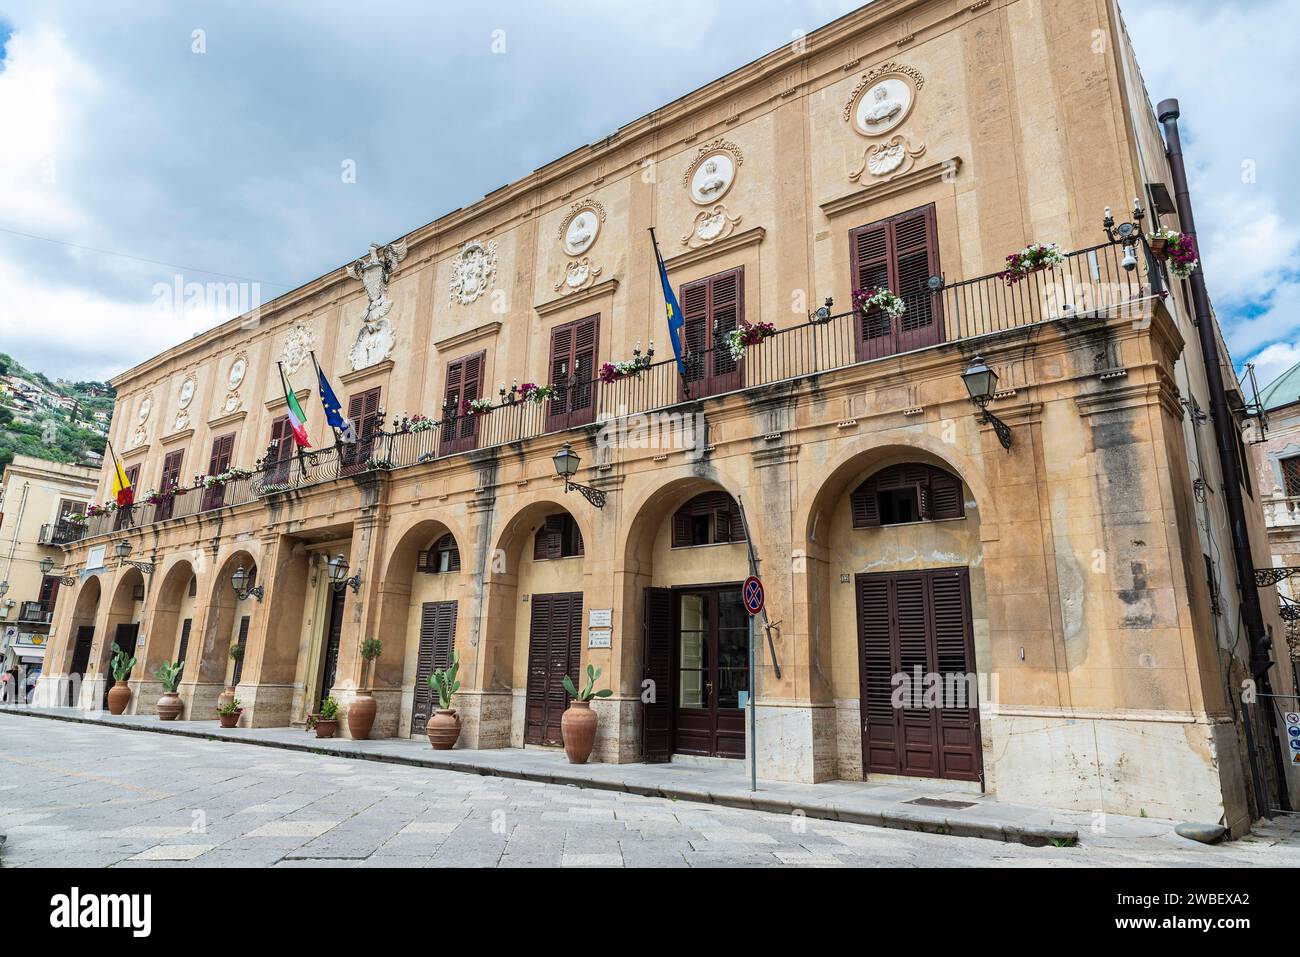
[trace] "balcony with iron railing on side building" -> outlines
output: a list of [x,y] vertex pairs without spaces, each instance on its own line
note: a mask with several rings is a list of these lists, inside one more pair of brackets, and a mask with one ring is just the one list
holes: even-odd
[[38,536],[39,544],[49,546],[58,546],[68,544],[76,541],[84,535],[84,527],[77,523],[65,519],[54,523],[41,524]]
[[53,609],[45,606],[40,601],[22,601],[19,606],[18,623],[23,624],[49,624],[52,619]]
[[1126,309],[1138,310],[1160,293],[1161,281],[1148,260],[1126,269],[1121,246],[1108,243],[1066,254],[1061,264],[1008,285],[1000,273],[948,284],[939,281],[900,295],[906,307],[900,316],[871,312],[820,310],[803,323],[771,333],[737,358],[726,340],[729,329],[713,330],[712,342],[687,343],[683,376],[674,358],[639,357],[635,372],[602,378],[592,369],[589,376],[557,385],[556,394],[536,403],[504,389],[488,411],[446,407],[439,422],[428,418],[392,422],[355,443],[295,453],[288,439],[249,469],[233,468],[221,476],[196,477],[192,485],[156,493],[124,510],[102,509],[56,533],[69,541],[246,504],[273,494],[357,475],[374,469],[397,470],[636,414],[671,410],[690,402],[820,375],[959,342],[984,342],[1041,323],[1113,316]]

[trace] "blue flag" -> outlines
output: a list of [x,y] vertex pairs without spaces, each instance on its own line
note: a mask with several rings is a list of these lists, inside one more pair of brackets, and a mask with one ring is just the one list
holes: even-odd
[[652,230],[652,238],[662,285],[669,333],[680,375],[685,378],[686,372],[683,355],[682,331],[684,327],[684,317],[678,301],[667,275],[665,266]]
[[352,423],[341,414],[341,406],[336,396],[322,370],[317,366],[319,385],[319,393],[328,423],[331,427],[339,431],[342,441],[349,444],[356,443],[355,433]]

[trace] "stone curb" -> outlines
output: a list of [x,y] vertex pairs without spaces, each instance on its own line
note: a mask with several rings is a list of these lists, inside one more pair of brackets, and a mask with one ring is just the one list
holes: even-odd
[[299,744],[189,730],[171,725],[139,726],[30,710],[2,710],[0,714],[11,714],[125,730],[228,742],[343,758],[409,766],[597,790],[611,791],[778,814],[800,813],[809,818],[944,835],[979,838],[1036,847],[1061,842],[1070,846],[1079,843],[1077,829],[1045,825],[1003,824],[952,818],[919,810],[898,811],[891,809],[859,810],[827,804],[801,804],[780,798],[725,792],[712,792],[684,786],[653,786],[631,782],[595,779],[569,774],[472,765],[429,757],[419,758],[361,752],[318,743]]

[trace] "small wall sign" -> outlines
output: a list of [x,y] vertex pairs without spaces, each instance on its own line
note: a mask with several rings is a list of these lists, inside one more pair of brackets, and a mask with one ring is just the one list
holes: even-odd
[[612,630],[607,628],[590,628],[588,634],[588,648],[612,648]]
[[589,612],[589,627],[594,628],[612,628],[612,609],[591,609]]

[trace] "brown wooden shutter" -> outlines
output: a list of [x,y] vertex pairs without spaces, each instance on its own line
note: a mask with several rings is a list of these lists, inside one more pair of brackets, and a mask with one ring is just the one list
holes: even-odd
[[455,360],[448,364],[444,394],[444,419],[440,454],[447,455],[475,448],[478,432],[478,417],[462,414],[463,403],[481,397],[482,384],[485,373],[486,355],[485,351]]
[[738,268],[709,278],[709,304],[712,357],[710,372],[713,381],[709,390],[711,394],[730,390],[739,387],[737,362],[732,356],[727,341],[727,334],[736,329],[743,316],[743,305],[741,293],[742,270]]
[[725,337],[744,320],[743,266],[704,279],[685,284],[681,291],[684,326],[684,348],[690,357],[686,362],[686,377],[692,399],[738,389],[742,383],[742,369],[732,357]]
[[196,597],[197,593],[197,576],[192,576],[189,583],[188,590],[188,597]]
[[550,652],[550,621],[553,616],[552,600],[555,596],[548,594],[532,594],[531,606],[526,685],[525,732],[526,743],[539,744],[544,743],[547,714],[547,689]]
[[556,393],[549,402],[548,413],[548,430],[563,428],[568,409],[570,380],[573,375],[573,358],[574,324],[570,323],[556,327],[551,333],[550,383],[556,387]]
[[164,458],[160,483],[159,491],[164,492],[170,491],[179,484],[184,454],[184,450],[177,450],[168,453]]
[[420,639],[417,660],[411,730],[413,734],[422,733],[433,710],[437,705],[436,696],[428,681],[435,670],[449,668],[454,647],[457,610],[457,601],[423,603],[421,607]]
[[564,529],[564,512],[553,515],[547,516],[535,536],[533,557],[535,561],[557,559],[562,557],[562,540]]
[[857,578],[857,604],[860,652],[860,680],[862,708],[864,770],[892,773],[899,767],[899,742],[897,738],[892,703],[894,664],[893,658],[889,578],[882,576],[860,574]]
[[932,345],[942,340],[941,303],[939,295],[928,290],[928,277],[940,274],[935,209],[931,205],[850,231],[851,269],[855,289],[886,287],[904,299],[906,309],[901,318],[893,319],[876,309],[868,316],[857,315],[857,359],[865,360]]
[[437,551],[449,553],[448,566],[448,571],[452,572],[459,571],[461,567],[460,557],[458,548],[454,538],[450,533],[446,533],[439,541],[435,547]]
[[52,613],[56,603],[61,581],[56,577],[45,575],[42,579],[38,603],[43,613]]
[[877,497],[877,487],[874,477],[865,481],[851,494],[850,499],[852,515],[852,523],[854,528],[876,527],[880,525],[879,505]]
[[210,475],[217,475],[227,470],[230,466],[233,450],[235,436],[233,433],[214,438],[208,473]]
[[179,663],[184,664],[186,660],[189,640],[192,627],[192,619],[186,618],[182,623],[177,659]]
[[560,325],[552,331],[550,359],[550,384],[556,387],[557,393],[548,403],[547,429],[556,430],[592,422],[595,414],[595,393],[593,383],[595,378],[598,347],[599,315]]
[[[965,569],[933,571],[927,576],[931,592],[931,609],[936,671],[944,680],[945,696],[938,717],[938,754],[940,775],[947,778],[976,779],[982,777],[982,759],[978,722],[977,682],[964,680],[974,673],[973,641],[967,573]],[[967,701],[949,700],[949,688],[956,692],[959,683]]]
[[[646,588],[644,595],[643,638],[642,751],[646,761],[669,761],[672,753],[673,658],[674,645],[673,622],[674,600],[672,590],[665,588]],[[652,700],[646,700],[649,686],[653,688]],[[654,683],[647,687],[645,681]]]
[[930,468],[930,488],[931,518],[936,519],[961,518],[964,514],[964,505],[961,481],[954,475],[938,468]]
[[[681,304],[683,312],[683,348],[686,372],[685,378],[688,383],[694,383],[706,378],[707,362],[707,350],[709,346],[708,317],[708,280],[704,279],[683,285],[681,292]],[[692,395],[697,395],[696,390],[692,389]]]
[[242,616],[240,621],[239,634],[237,644],[243,647],[243,653],[236,659],[234,669],[232,680],[232,685],[237,686],[240,682],[242,678],[242,671],[245,657],[247,653],[247,639],[250,623],[250,616]]

